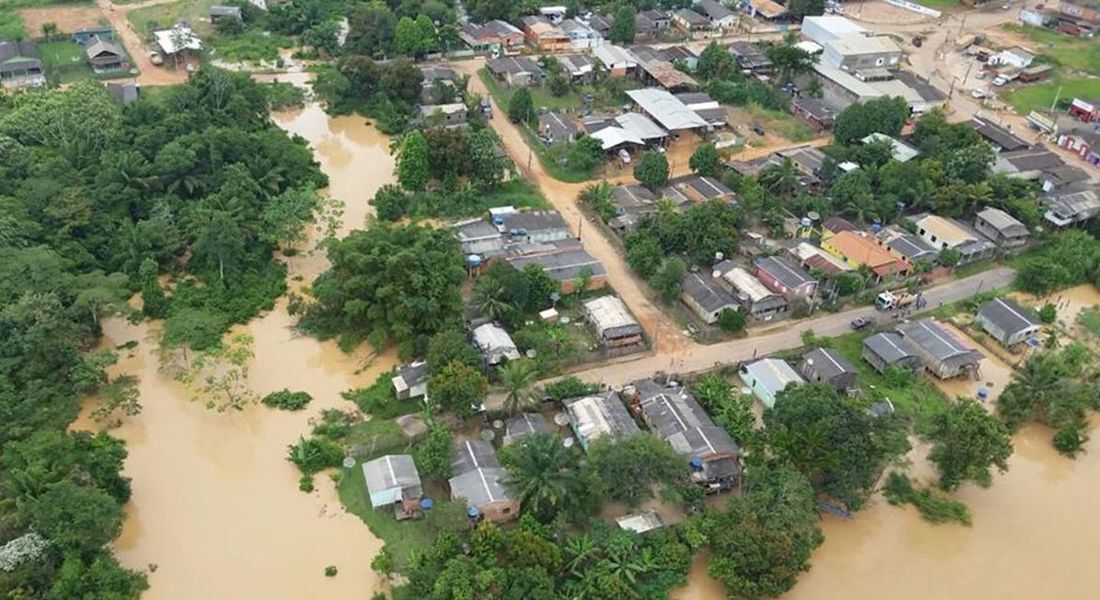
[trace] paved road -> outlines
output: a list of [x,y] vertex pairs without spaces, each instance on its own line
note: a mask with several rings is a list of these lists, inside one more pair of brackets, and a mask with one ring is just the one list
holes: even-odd
[[[618,362],[572,373],[581,380],[614,386],[621,385],[662,372],[681,374],[703,372],[721,365],[729,365],[801,346],[801,332],[811,328],[817,336],[837,336],[850,331],[849,322],[859,316],[874,315],[883,325],[891,318],[888,314],[876,313],[871,307],[861,307],[838,313],[831,313],[802,321],[785,321],[764,331],[749,332],[749,337],[706,346],[699,345],[677,352],[664,352],[642,356],[635,360]],[[1016,273],[1009,267],[1000,267],[963,279],[947,282],[924,291],[924,297],[928,302],[924,309],[912,313],[918,314],[969,298],[981,292],[1010,285]],[[487,405],[494,409],[503,407],[503,395],[494,395],[487,400]]]

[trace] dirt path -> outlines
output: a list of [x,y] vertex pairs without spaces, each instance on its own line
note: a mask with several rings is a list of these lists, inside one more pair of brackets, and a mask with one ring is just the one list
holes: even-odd
[[116,5],[109,0],[96,0],[103,14],[118,34],[140,72],[136,80],[139,85],[148,86],[170,85],[184,83],[187,79],[187,71],[182,68],[173,70],[164,66],[153,65],[150,59],[150,50],[130,24],[127,15],[134,10],[173,2],[178,0],[152,0],[142,3],[123,5]]
[[[493,101],[494,117],[489,122],[502,141],[508,154],[523,174],[537,185],[553,207],[561,213],[573,232],[581,237],[584,248],[604,265],[609,282],[651,337],[655,351],[663,353],[676,351],[694,346],[694,342],[649,297],[646,289],[626,263],[618,248],[609,241],[593,223],[587,223],[577,203],[578,194],[588,185],[561,182],[548,174],[531,150],[520,132],[506,117],[506,112]],[[492,101],[491,97],[477,73],[483,64],[482,59],[453,64],[456,69],[470,76],[471,90]],[[633,177],[627,172],[606,180],[613,183],[634,182]],[[687,170],[686,160],[672,171],[674,175]]]

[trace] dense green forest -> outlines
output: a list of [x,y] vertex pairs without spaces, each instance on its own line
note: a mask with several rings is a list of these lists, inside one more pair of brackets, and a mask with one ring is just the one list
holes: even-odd
[[[0,339],[6,341],[0,349],[0,596],[7,598],[136,598],[147,585],[143,574],[122,569],[105,546],[119,533],[131,485],[120,473],[127,450],[109,435],[66,432],[84,397],[110,383],[104,369],[115,360],[112,351],[94,352],[102,317],[119,314],[142,318],[126,301],[140,291],[146,316],[166,317],[170,343],[200,347],[216,344],[230,324],[247,320],[285,291],[285,270],[271,259],[277,243],[297,240],[316,203],[314,189],[326,183],[304,143],[292,140],[268,121],[265,95],[247,76],[204,68],[186,85],[122,108],[97,83],[87,82],[65,90],[32,91],[0,98]],[[161,287],[164,273],[171,285]]]

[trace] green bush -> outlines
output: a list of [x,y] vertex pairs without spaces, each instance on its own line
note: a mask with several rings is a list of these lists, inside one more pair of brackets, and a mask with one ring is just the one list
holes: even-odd
[[892,505],[912,504],[916,507],[924,519],[933,523],[942,523],[952,521],[965,525],[970,525],[972,521],[970,511],[964,503],[953,500],[946,496],[935,492],[929,488],[918,489],[914,488],[909,478],[905,475],[896,471],[890,473],[883,489],[885,497]]
[[296,465],[303,474],[311,475],[325,469],[340,466],[344,456],[344,451],[339,445],[332,441],[324,438],[301,438],[296,444],[288,446],[288,460]]
[[744,315],[741,311],[730,309],[724,309],[719,313],[717,323],[722,330],[729,332],[739,332],[744,330],[746,323],[746,319]]
[[299,490],[308,493],[309,493],[315,490],[314,481],[312,475],[302,475],[299,480]]
[[324,571],[325,577],[334,577],[338,574],[338,570],[336,566],[330,565],[325,567]]
[[561,401],[565,399],[578,397],[597,393],[601,389],[598,384],[584,382],[573,376],[569,376],[549,384],[544,387],[544,393],[547,399],[555,401]]
[[284,389],[284,390],[271,393],[266,396],[260,401],[265,405],[285,410],[295,411],[303,409],[308,405],[312,398],[308,393],[300,391],[294,392]]

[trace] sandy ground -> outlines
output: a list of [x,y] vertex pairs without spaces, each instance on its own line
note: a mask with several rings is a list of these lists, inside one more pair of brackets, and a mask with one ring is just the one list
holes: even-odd
[[91,6],[56,6],[58,7],[21,9],[17,11],[24,21],[27,35],[31,37],[38,37],[41,33],[43,24],[52,22],[57,25],[61,33],[70,33],[79,29],[100,26],[104,19],[103,13],[100,8]]
[[905,26],[933,22],[934,18],[927,16],[882,2],[871,2],[849,3],[844,5],[845,9],[844,16],[867,23],[885,24],[895,26]]

